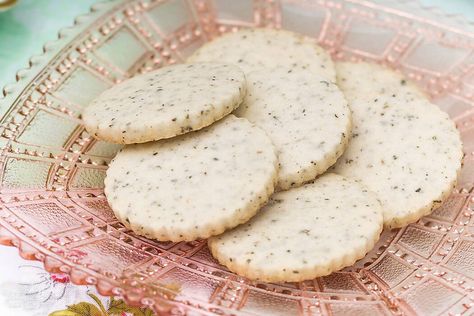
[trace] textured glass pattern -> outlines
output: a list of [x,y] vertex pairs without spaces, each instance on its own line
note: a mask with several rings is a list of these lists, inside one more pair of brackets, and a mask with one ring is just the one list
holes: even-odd
[[[455,314],[470,315],[474,313],[474,192],[474,58],[474,26],[459,18],[447,17],[435,10],[423,8],[415,1],[390,0],[374,2],[363,0],[244,0],[113,0],[95,5],[88,15],[78,17],[75,27],[62,30],[57,41],[46,44],[44,54],[31,59],[31,68],[18,71],[17,82],[5,88],[1,99],[0,152],[0,243],[18,247],[23,257],[42,261],[48,271],[62,271],[70,274],[74,283],[95,285],[102,294],[122,295],[130,304],[149,306],[162,315],[440,315]],[[299,283],[269,284],[249,281],[230,272],[211,257],[205,240],[178,243],[158,242],[137,236],[117,221],[104,196],[102,188],[107,165],[120,147],[93,139],[80,124],[80,111],[96,96],[113,84],[139,73],[182,61],[197,48],[219,34],[250,26],[284,28],[307,34],[330,51],[335,59],[372,60],[400,69],[430,95],[434,102],[447,112],[456,123],[464,142],[465,159],[458,186],[446,203],[429,215],[403,229],[385,230],[375,248],[354,265],[332,275]]]

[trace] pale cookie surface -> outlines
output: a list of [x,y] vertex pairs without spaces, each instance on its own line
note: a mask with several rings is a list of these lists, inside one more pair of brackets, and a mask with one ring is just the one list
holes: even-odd
[[389,228],[401,227],[413,222],[430,212],[444,201],[455,186],[463,155],[460,136],[454,124],[447,115],[436,106],[418,95],[410,93],[401,93],[397,94],[379,94],[377,98],[368,99],[361,96],[348,100],[352,111],[353,125],[352,137],[346,150],[334,167],[334,172],[357,179],[371,190],[377,194],[383,205],[385,226]]
[[114,159],[109,167],[105,181],[105,194],[110,205],[119,220],[138,234],[164,241],[188,241],[215,235],[246,221],[255,214],[273,192],[277,174],[277,157],[270,140],[263,131],[246,120],[231,115],[200,131],[161,141],[126,146]]
[[247,75],[248,86],[247,95],[243,104],[234,112],[237,116],[246,118],[267,132],[275,145],[278,153],[280,168],[279,172],[278,189],[286,189],[299,186],[327,170],[344,151],[351,133],[351,117],[349,108],[343,95],[336,85],[310,72],[302,70],[293,70],[286,68],[276,68],[252,72]]
[[330,81],[335,81],[336,75],[334,65],[328,52],[316,44],[315,39],[291,32],[282,30],[262,29],[247,29],[232,33],[228,33],[221,36],[206,44],[196,51],[188,60],[193,62],[200,61],[211,61],[232,63],[237,65],[247,73],[264,68],[273,68],[278,66],[289,67],[308,70],[320,75]]
[[337,73],[337,83],[348,99],[353,99],[358,97],[371,98],[375,98],[380,94],[397,94],[410,93],[414,95],[419,95],[424,97],[424,93],[412,82],[404,77],[400,72],[375,63],[361,62],[337,62],[335,65]]
[[208,126],[233,111],[241,102],[245,94],[246,83],[244,73],[237,67],[232,65],[216,63],[212,64],[203,63],[170,66],[127,80],[105,91],[86,108],[83,114],[84,124],[89,133],[100,139],[116,143],[139,143],[173,137],[182,134]]
[[353,263],[367,253],[378,239],[383,225],[383,220],[381,207],[375,195],[353,180],[329,173],[320,177],[311,184],[274,194],[267,205],[250,221],[220,235],[209,239],[208,244],[212,254],[221,263],[237,274],[253,279],[268,282],[297,282],[329,274]]

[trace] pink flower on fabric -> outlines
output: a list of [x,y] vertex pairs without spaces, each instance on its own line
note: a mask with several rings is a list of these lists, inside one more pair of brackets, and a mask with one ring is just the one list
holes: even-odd
[[30,265],[23,265],[18,268],[24,273],[29,276],[28,279],[18,283],[23,289],[25,296],[43,303],[51,300],[56,301],[63,298],[68,287],[70,287],[70,277],[63,273],[56,273],[50,274],[41,267]]
[[70,278],[69,275],[62,273],[52,273],[51,275],[51,279],[55,282],[60,283],[64,283],[62,284],[68,283],[70,282]]

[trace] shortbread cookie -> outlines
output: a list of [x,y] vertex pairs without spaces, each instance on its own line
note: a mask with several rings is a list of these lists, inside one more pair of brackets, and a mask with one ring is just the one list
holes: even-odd
[[250,221],[222,234],[209,239],[208,244],[212,254],[218,261],[237,274],[256,280],[268,282],[296,282],[326,275],[352,264],[367,253],[378,239],[383,225],[382,209],[375,195],[353,180],[329,173],[320,177],[311,184],[274,194],[267,205]]
[[114,159],[109,167],[105,181],[105,193],[111,207],[119,220],[138,234],[163,241],[188,241],[215,235],[246,221],[256,213],[273,192],[277,174],[277,157],[270,139],[262,130],[254,126],[246,120],[230,115],[218,122],[200,131],[161,141],[126,146]]
[[284,189],[299,186],[321,174],[334,164],[346,146],[351,132],[351,117],[349,108],[343,94],[336,85],[315,74],[304,70],[284,68],[275,68],[252,72],[247,75],[248,88],[244,103],[234,112],[238,116],[246,118],[267,132],[275,145],[279,156],[280,168],[279,172],[278,189]]
[[375,99],[380,94],[410,94],[417,96],[425,97],[425,94],[411,81],[406,79],[401,72],[394,70],[378,64],[365,62],[336,62],[337,78],[337,83],[348,99],[353,99],[359,97],[367,99],[371,98]]
[[232,33],[228,33],[206,44],[196,51],[188,60],[193,62],[200,61],[212,61],[232,63],[237,65],[247,73],[264,68],[273,68],[279,66],[295,69],[304,69],[320,75],[330,81],[335,81],[336,75],[334,65],[328,52],[316,44],[315,39],[291,32],[282,30],[264,29],[247,29]]
[[157,70],[125,81],[104,92],[87,107],[83,114],[84,125],[89,132],[96,137],[110,142],[127,144],[144,142],[168,138],[200,129],[213,123],[233,111],[241,102],[245,94],[246,83],[244,73],[236,66],[218,63],[199,63],[169,66]]
[[454,124],[444,112],[421,96],[405,92],[396,94],[379,94],[376,98],[363,98],[362,94],[349,100],[353,116],[353,133],[347,149],[335,165],[334,172],[357,179],[371,190],[377,194],[383,205],[385,226],[389,228],[401,227],[413,222],[428,214],[445,200],[455,186],[463,154],[460,136]]

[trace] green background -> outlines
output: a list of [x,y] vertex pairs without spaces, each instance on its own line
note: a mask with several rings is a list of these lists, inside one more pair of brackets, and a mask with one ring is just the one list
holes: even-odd
[[[21,68],[27,67],[29,58],[33,55],[41,53],[41,49],[44,43],[55,39],[58,31],[61,27],[72,25],[74,18],[78,15],[88,12],[90,6],[99,0],[19,0],[19,4],[8,10],[0,13],[0,90],[7,82],[13,82],[16,71]],[[474,0],[420,0],[424,5],[437,6],[449,13],[461,13],[474,22]]]
[[58,30],[63,27],[72,25],[75,17],[89,11],[90,6],[99,0],[19,0],[18,4],[6,11],[0,13],[0,92],[5,84],[13,82],[17,71],[28,66],[28,61],[31,56],[41,54],[44,43],[57,39]]

